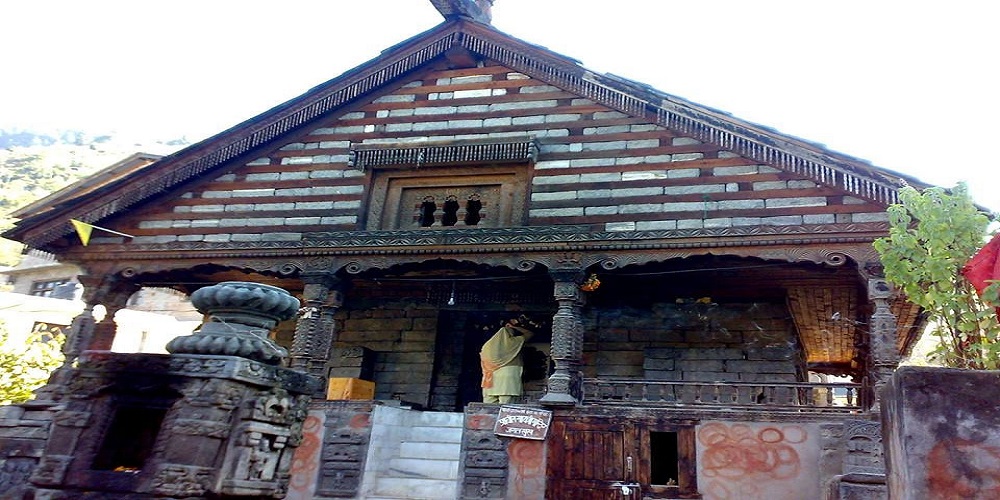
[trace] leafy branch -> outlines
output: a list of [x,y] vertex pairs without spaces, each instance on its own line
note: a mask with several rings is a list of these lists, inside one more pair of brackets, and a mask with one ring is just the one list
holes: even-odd
[[973,286],[962,274],[962,268],[984,243],[991,218],[974,205],[965,185],[961,183],[951,190],[934,187],[921,192],[909,187],[899,190],[900,203],[888,207],[889,235],[874,242],[884,267],[886,279],[903,292],[910,301],[922,307],[928,315],[932,335],[938,336],[939,344],[932,357],[946,366],[974,369],[1000,369],[1000,328],[994,308],[997,302],[998,286],[992,285],[981,298]]

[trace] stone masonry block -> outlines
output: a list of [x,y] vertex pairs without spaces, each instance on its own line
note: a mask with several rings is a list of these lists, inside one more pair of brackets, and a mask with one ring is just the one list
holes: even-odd
[[663,187],[663,194],[674,195],[696,194],[715,193],[725,192],[725,185],[721,184],[707,184],[703,185],[671,186]]
[[859,213],[851,214],[852,223],[853,222],[859,223],[864,222],[884,222],[888,220],[888,214],[885,212],[879,212],[875,213]]
[[618,172],[611,172],[607,173],[600,173],[580,174],[580,182],[617,182],[621,180],[621,174]]
[[714,176],[723,176],[748,175],[757,174],[759,170],[757,165],[747,165],[744,166],[715,167],[712,171]]
[[548,209],[533,209],[528,212],[531,217],[549,217],[572,216],[579,216],[583,215],[583,208],[579,207],[572,207],[568,208]]
[[700,169],[692,168],[687,169],[672,169],[667,171],[667,177],[672,179],[683,178],[692,178],[699,177],[701,172]]
[[646,170],[648,171],[632,172],[623,172],[621,175],[621,180],[625,181],[642,180],[664,179],[668,177],[666,170]]
[[677,229],[677,220],[662,220],[660,221],[638,221],[636,225],[636,230],[673,230]]
[[605,230],[610,232],[617,231],[635,231],[635,222],[629,221],[621,222],[605,223]]
[[579,190],[577,193],[577,197],[581,199],[606,198],[610,197],[612,194],[612,189],[597,189],[595,190]]
[[639,204],[619,205],[619,213],[623,214],[654,213],[663,210],[663,204],[654,203],[652,204]]
[[689,161],[696,160],[704,158],[704,153],[682,153],[672,155],[672,161],[676,162],[685,161]]
[[590,158],[586,159],[578,159],[570,160],[570,166],[575,168],[579,167],[581,168],[585,167],[608,166],[614,165],[616,159],[612,158]]
[[518,110],[554,107],[558,106],[558,101],[554,100],[543,100],[539,101],[531,101],[511,102],[490,104],[490,111]]
[[545,201],[568,200],[577,199],[577,191],[564,191],[562,192],[542,192],[532,193],[531,198],[532,201]]
[[764,208],[764,200],[748,199],[750,200],[722,200],[718,202],[717,206],[719,210],[734,210],[757,209]]
[[664,194],[664,188],[660,187],[637,187],[635,188],[621,188],[612,190],[612,196],[615,198],[635,197],[644,196],[655,196]]
[[745,360],[728,360],[726,363],[726,370],[730,372],[742,372],[764,374],[764,373],[777,374],[795,374],[795,367],[791,362],[771,361]]
[[613,215],[618,213],[619,208],[616,206],[597,206],[595,207],[585,207],[585,215]]
[[801,197],[799,198],[772,198],[765,200],[765,206],[768,208],[806,207],[817,206],[823,206],[827,205],[827,197]]
[[580,178],[579,174],[572,174],[568,175],[544,176],[537,176],[532,179],[532,183],[535,185],[563,184],[570,183],[576,183],[580,182]]
[[832,214],[814,214],[810,215],[803,215],[803,224],[831,224],[835,222],[835,216]]

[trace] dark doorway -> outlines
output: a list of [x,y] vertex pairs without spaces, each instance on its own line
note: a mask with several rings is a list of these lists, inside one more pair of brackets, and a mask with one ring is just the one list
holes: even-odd
[[656,485],[678,485],[678,464],[679,460],[677,432],[657,432],[649,431],[651,472],[650,483]]

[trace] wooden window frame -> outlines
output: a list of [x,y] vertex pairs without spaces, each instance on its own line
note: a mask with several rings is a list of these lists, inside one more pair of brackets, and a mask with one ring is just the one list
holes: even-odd
[[[443,229],[520,226],[524,224],[527,202],[528,164],[514,165],[500,165],[422,168],[418,170],[388,170],[375,172],[365,226],[367,230]],[[483,210],[488,210],[489,218],[478,225],[468,226],[462,224],[444,227],[440,223],[428,227],[403,222],[409,215],[409,207],[401,206],[405,191],[422,190],[427,192],[446,191],[450,189],[471,191],[477,186],[493,187],[498,185],[499,197]],[[460,196],[459,203],[465,202]]]

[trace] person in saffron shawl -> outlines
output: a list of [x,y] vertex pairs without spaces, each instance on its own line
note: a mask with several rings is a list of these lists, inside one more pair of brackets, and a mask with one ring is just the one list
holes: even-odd
[[483,346],[480,353],[483,376],[481,385],[484,403],[509,403],[522,394],[522,382],[523,362],[520,354],[525,342],[534,334],[529,330],[520,326],[518,319],[512,319],[496,332]]

